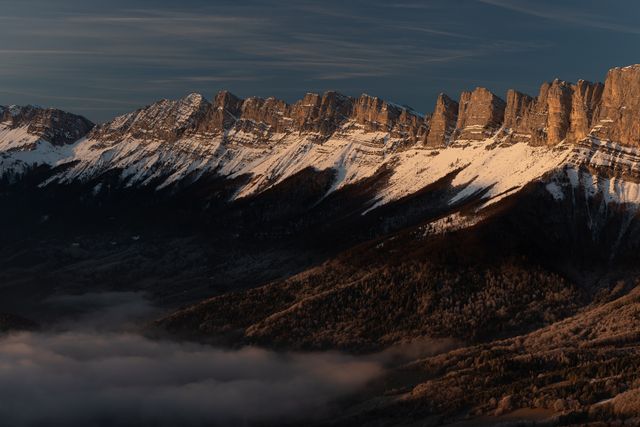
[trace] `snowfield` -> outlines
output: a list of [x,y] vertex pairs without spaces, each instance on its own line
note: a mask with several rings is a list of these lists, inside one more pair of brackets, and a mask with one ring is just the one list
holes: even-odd
[[[217,136],[185,138],[172,142],[155,139],[127,137],[120,141],[82,139],[71,145],[56,147],[37,137],[29,134],[25,128],[11,129],[0,124],[0,175],[19,174],[36,165],[70,166],[41,185],[91,180],[110,170],[118,169],[128,186],[157,185],[158,190],[187,178],[197,179],[207,174],[214,174],[226,177],[250,176],[250,180],[235,193],[235,199],[259,193],[308,168],[336,170],[336,178],[328,193],[373,176],[383,168],[390,173],[385,185],[378,189],[370,210],[414,193],[455,171],[459,171],[453,180],[454,192],[449,202],[453,204],[482,191],[487,206],[515,192],[528,183],[557,170],[565,170],[570,183],[590,196],[602,194],[606,202],[640,204],[640,186],[629,177],[640,175],[640,150],[629,148],[591,138],[577,145],[564,143],[553,147],[535,147],[526,143],[502,144],[493,137],[480,142],[456,141],[446,148],[432,149],[419,146],[405,147],[402,140],[392,138],[384,132],[367,132],[354,122],[348,122],[324,143],[317,143],[317,135],[293,133],[272,135],[268,140],[257,142],[256,135],[239,131]],[[551,178],[546,188],[558,201],[564,198],[562,179]],[[604,178],[595,173],[585,172],[589,169],[604,168],[618,173],[612,177]]]

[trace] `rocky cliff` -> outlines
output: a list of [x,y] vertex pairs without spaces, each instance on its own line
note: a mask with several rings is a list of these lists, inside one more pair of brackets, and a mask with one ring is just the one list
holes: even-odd
[[[442,94],[438,97],[433,114],[422,115],[407,107],[364,94],[355,99],[332,91],[322,94],[308,93],[300,100],[291,104],[273,97],[241,99],[226,91],[219,92],[211,101],[196,93],[179,100],[163,100],[95,127],[72,153],[40,144],[37,137],[22,138],[26,131],[46,135],[54,147],[77,140],[89,130],[91,123],[82,118],[57,111],[23,107],[3,108],[0,126],[0,173],[19,173],[36,164],[67,165],[53,180],[91,179],[109,171],[118,171],[130,184],[157,183],[162,187],[178,182],[186,177],[200,177],[212,174],[227,177],[252,177],[235,196],[243,197],[269,188],[306,168],[335,171],[337,177],[331,192],[385,170],[399,170],[390,179],[388,194],[381,189],[380,202],[407,194],[458,165],[471,171],[469,154],[480,148],[517,146],[511,152],[489,153],[501,170],[511,165],[522,174],[511,183],[515,189],[533,175],[544,172],[562,162],[565,154],[575,150],[577,158],[571,165],[578,167],[621,170],[618,159],[633,156],[633,152],[615,157],[621,147],[640,145],[640,66],[612,69],[604,85],[581,80],[574,84],[558,79],[543,84],[535,98],[513,90],[507,93],[506,102],[484,87],[462,93],[459,103]],[[481,176],[467,175],[469,189],[460,198],[489,187],[497,192],[499,177],[483,170]],[[525,154],[538,156],[539,165],[521,165],[526,159],[506,159]],[[537,148],[556,148],[564,154],[547,158],[548,152]],[[617,162],[615,169],[607,166],[604,158]],[[445,148],[448,154],[439,158],[438,153]],[[485,159],[485,154],[475,153],[478,159]],[[18,149],[32,154],[15,154]]]
[[178,101],[163,100],[134,112],[117,118],[96,128],[89,137],[109,141],[121,141],[127,139],[175,141],[184,137],[204,138],[223,134],[227,131],[248,134],[258,142],[265,142],[275,135],[291,133],[307,134],[318,142],[323,142],[347,122],[358,124],[367,132],[383,132],[412,143],[425,141],[428,127],[428,118],[420,116],[409,108],[386,102],[380,98],[363,95],[356,100],[331,90],[323,94],[308,93],[300,100],[291,105],[274,97],[266,98],[251,97],[243,100],[226,91],[221,91],[210,104],[201,94],[192,94]]
[[513,90],[508,92],[504,126],[505,141],[510,142],[528,142],[533,145],[555,145],[566,139],[571,142],[575,142],[587,136],[592,128],[594,118],[598,112],[603,89],[603,85],[599,83],[593,83],[581,80],[576,85],[557,79],[552,82],[543,84],[536,99]]
[[440,94],[437,99],[435,109],[430,122],[430,127],[426,141],[427,147],[441,147],[445,146],[450,142],[456,126],[458,111],[459,107],[457,102],[454,101],[445,94]]
[[225,129],[229,129],[241,115],[243,101],[228,91],[220,91],[215,97],[204,118],[198,127],[198,133],[213,136],[223,133]]
[[527,142],[533,145],[555,145],[564,139],[570,126],[571,99],[571,84],[557,79],[550,83],[545,83],[541,86],[538,96],[534,99],[513,91],[509,93],[507,106],[508,116],[508,121],[506,142]]
[[621,144],[636,147],[640,145],[640,64],[621,68],[615,68],[609,71],[606,80],[597,122],[592,133],[599,138],[613,141]]
[[306,132],[317,133],[320,138],[325,138],[332,134],[343,123],[350,119],[354,106],[352,99],[334,91],[329,91],[322,95],[315,93],[308,93],[299,101],[294,104],[291,109],[292,125],[293,129],[299,132]]
[[572,101],[570,117],[570,126],[568,134],[568,139],[572,142],[576,142],[588,136],[599,113],[604,86],[602,83],[591,83],[580,79],[577,84],[572,85]]
[[202,119],[206,115],[210,105],[201,95],[193,93],[177,101],[164,99],[150,106],[116,118],[112,121],[98,126],[87,136],[91,139],[109,142],[118,142],[126,139],[149,140],[162,140],[168,142],[173,142],[180,138],[189,136],[196,132]]
[[0,106],[0,126],[9,129],[25,128],[28,134],[41,138],[56,146],[68,144],[76,141],[84,136],[93,128],[94,124],[83,117],[52,108],[42,108],[28,105],[23,107],[16,106],[4,107]]
[[524,124],[525,116],[528,116],[535,99],[530,96],[514,90],[508,90],[504,119],[504,131],[508,138],[512,142],[529,142],[530,137],[529,133],[520,133],[519,131],[526,128]]
[[414,143],[425,139],[428,126],[428,118],[421,117],[411,109],[387,102],[378,98],[363,94],[355,103],[352,118],[356,122],[364,126],[365,130],[373,132],[388,132],[393,138],[401,138]]
[[0,107],[0,119],[5,128],[27,127],[30,134],[37,135],[55,145],[64,145],[78,140],[90,131],[89,138],[109,142],[116,142],[128,139],[172,142],[184,138],[206,139],[232,132],[241,136],[243,141],[266,142],[276,135],[299,133],[321,143],[346,126],[355,124],[367,133],[384,133],[394,140],[431,147],[444,147],[455,141],[477,141],[489,138],[501,129],[498,139],[507,143],[526,142],[534,146],[556,145],[563,141],[578,142],[590,135],[624,145],[635,146],[640,145],[640,127],[637,118],[640,114],[640,65],[611,69],[604,84],[580,80],[575,84],[558,79],[542,84],[536,98],[513,90],[507,91],[506,102],[485,88],[461,93],[459,104],[444,94],[438,96],[433,114],[422,115],[408,108],[366,94],[353,98],[331,91],[321,94],[309,93],[293,104],[274,98],[251,97],[243,100],[226,91],[220,91],[210,103],[201,94],[191,94],[180,100],[163,100],[93,128],[93,124],[82,117],[56,110],[33,107]]
[[463,92],[460,99],[456,130],[454,138],[460,140],[483,140],[493,135],[502,125],[504,119],[506,103],[487,89],[478,87],[472,92]]

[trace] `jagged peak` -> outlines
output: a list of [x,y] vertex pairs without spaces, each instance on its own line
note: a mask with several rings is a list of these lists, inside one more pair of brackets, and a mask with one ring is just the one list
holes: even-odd
[[484,99],[490,99],[493,101],[500,103],[507,103],[502,98],[490,90],[485,87],[478,86],[471,91],[463,91],[461,95],[461,100],[467,93],[469,98]]
[[490,137],[502,126],[505,114],[506,102],[496,95],[484,87],[477,87],[471,92],[463,92],[460,97],[455,137],[464,140],[483,140]]
[[3,127],[7,127],[11,129],[20,128],[24,128],[28,134],[34,135],[54,145],[65,145],[76,141],[85,135],[95,126],[94,123],[82,116],[78,115],[54,108],[44,108],[32,105],[21,106],[15,105],[0,108],[0,121],[2,121]]
[[640,64],[633,64],[629,65],[621,67],[615,67],[611,69],[613,70],[640,70]]
[[259,106],[268,105],[272,105],[276,104],[285,107],[289,107],[289,104],[285,101],[280,99],[273,96],[265,97],[252,96],[245,99],[243,104],[250,105],[261,105]]
[[452,102],[456,102],[455,100],[445,93],[443,92],[442,92],[437,96],[436,103],[437,104],[442,103],[446,103],[448,104]]
[[14,115],[20,114],[21,112],[30,111],[54,112],[58,112],[62,114],[75,115],[73,116],[83,117],[76,114],[65,111],[57,108],[51,107],[45,107],[35,104],[30,104],[22,105],[13,104],[6,106],[0,106],[0,110],[7,111]]
[[531,95],[527,93],[513,89],[508,89],[507,92],[507,102],[510,97],[517,97],[524,98],[533,99],[535,98]]
[[[527,140],[549,141],[549,130],[555,132],[554,127],[558,127],[558,138],[563,136],[568,125],[571,133],[577,127],[582,134],[584,126],[591,126],[592,118],[602,117],[600,102],[604,85],[581,79],[574,84],[556,77],[551,81],[542,84],[536,97],[511,89],[506,93],[506,101],[487,88],[482,86],[463,92],[459,103],[444,92],[439,93],[433,113],[425,115],[404,104],[391,102],[365,92],[357,97],[350,97],[334,90],[328,90],[321,94],[317,92],[306,92],[301,99],[291,104],[274,96],[263,98],[257,96],[241,99],[227,90],[220,90],[211,103],[202,94],[193,92],[177,100],[164,99],[113,120],[108,124],[111,129],[135,125],[139,119],[150,123],[164,121],[165,125],[172,123],[178,128],[191,126],[196,122],[198,132],[209,135],[228,129],[238,120],[246,119],[255,122],[257,132],[264,136],[264,129],[274,132],[315,132],[323,121],[321,135],[326,136],[340,124],[351,119],[363,125],[366,130],[385,131],[397,135],[400,129],[420,129],[433,127],[439,139],[445,138],[455,120],[457,129],[477,127],[481,124],[469,124],[467,118],[477,115],[464,110],[475,103],[493,110],[491,116],[492,130],[499,120],[504,120],[502,124]],[[640,63],[611,69],[618,72],[610,78],[614,84],[616,79],[634,84],[636,77],[623,71],[640,70]],[[7,111],[17,112],[42,107],[32,106],[21,107],[5,106],[0,108],[5,121],[12,121]],[[244,130],[251,131],[251,124],[241,124]],[[504,117],[500,119],[502,105],[506,106]],[[560,121],[558,125],[547,125],[549,121]],[[573,124],[576,119],[582,121],[577,125]],[[550,119],[550,113],[558,116]],[[482,119],[474,116],[473,121]]]
[[186,96],[181,99],[180,101],[184,102],[193,103],[200,103],[204,101],[206,101],[206,99],[202,94],[194,92],[192,92]]
[[334,90],[328,90],[323,93],[323,97],[334,96],[340,99],[348,100],[352,100],[352,98],[338,91]]
[[217,109],[221,110],[230,109],[233,115],[237,114],[242,104],[243,100],[232,93],[226,90],[221,90],[215,95],[214,100],[214,104]]
[[372,102],[379,106],[381,110],[395,109],[397,113],[401,113],[410,114],[419,117],[423,117],[426,115],[417,111],[411,107],[407,105],[397,103],[383,99],[379,97],[370,95],[366,93],[362,93],[356,102],[361,104],[365,102]]
[[215,97],[215,98],[224,97],[231,97],[236,99],[240,99],[241,98],[237,96],[228,90],[224,89],[218,91]]

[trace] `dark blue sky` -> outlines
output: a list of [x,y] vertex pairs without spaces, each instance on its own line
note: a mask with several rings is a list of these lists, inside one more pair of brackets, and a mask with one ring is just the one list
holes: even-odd
[[162,98],[177,98],[195,90],[210,98],[220,89],[228,89],[242,97],[274,95],[293,102],[308,91],[338,90],[351,96],[365,92],[424,111],[431,111],[438,92],[444,91],[456,98],[460,91],[485,86],[502,96],[511,87],[534,94],[542,82],[553,78],[603,80],[609,67],[640,63],[640,0],[371,0],[365,1],[177,0],[0,0],[0,104],[35,104],[58,107],[102,121]]

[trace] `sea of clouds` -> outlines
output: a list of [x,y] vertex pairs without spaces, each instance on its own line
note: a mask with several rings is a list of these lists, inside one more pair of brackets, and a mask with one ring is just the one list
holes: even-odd
[[150,304],[143,294],[128,292],[103,292],[78,295],[61,295],[48,300],[50,312],[61,313],[56,320],[37,331],[17,332],[0,336],[0,425],[16,427],[47,426],[59,427],[146,426],[230,426],[302,424],[336,414],[340,400],[358,392],[371,381],[383,375],[390,367],[427,355],[446,351],[458,344],[448,341],[419,341],[397,346],[375,355],[355,356],[335,352],[313,353],[278,352],[254,347],[227,349],[196,343],[151,339],[135,331],[137,326],[158,315],[158,310]]

